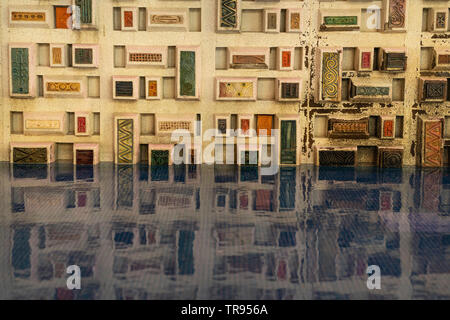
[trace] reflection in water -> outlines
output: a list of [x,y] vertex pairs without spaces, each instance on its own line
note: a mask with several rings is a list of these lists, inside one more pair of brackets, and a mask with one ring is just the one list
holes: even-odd
[[[261,176],[258,167],[212,166],[116,166],[110,165],[74,167],[70,165],[32,166],[1,164],[0,169],[1,188],[0,217],[0,273],[2,281],[0,299],[422,299],[450,298],[450,172],[445,170],[382,170],[375,168],[345,168],[283,167],[275,176]],[[66,288],[66,267],[75,264],[81,267],[83,289],[71,291]],[[380,265],[382,289],[371,291],[366,288],[367,265]]]

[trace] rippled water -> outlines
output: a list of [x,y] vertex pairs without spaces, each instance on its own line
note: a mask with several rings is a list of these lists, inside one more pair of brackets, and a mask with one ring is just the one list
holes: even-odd
[[[256,167],[214,166],[190,166],[150,168],[146,166],[114,166],[106,163],[96,167],[74,167],[70,165],[34,166],[15,166],[0,163],[0,299],[352,299],[450,299],[450,171],[442,169],[430,170],[383,170],[375,168],[316,168],[312,167],[284,168],[275,176],[261,176]],[[81,268],[82,290],[68,290],[66,267],[77,264]],[[381,267],[381,290],[369,290],[366,285],[368,276],[365,271],[370,264]]]

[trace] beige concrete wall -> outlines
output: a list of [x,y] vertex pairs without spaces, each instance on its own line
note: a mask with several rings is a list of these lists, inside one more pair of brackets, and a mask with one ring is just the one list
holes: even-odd
[[[123,1],[107,0],[97,1],[98,29],[78,31],[55,29],[8,27],[8,7],[12,5],[59,5],[70,4],[70,0],[45,1],[31,0],[5,0],[0,2],[1,22],[0,38],[1,42],[1,75],[9,75],[8,44],[12,42],[41,43],[94,43],[100,45],[100,63],[97,69],[67,68],[51,68],[47,66],[36,66],[36,75],[53,76],[65,75],[76,76],[100,76],[100,98],[73,99],[37,97],[33,99],[9,98],[9,76],[3,76],[1,83],[0,161],[9,161],[9,142],[51,141],[58,143],[100,143],[100,161],[113,161],[113,114],[117,113],[192,114],[201,114],[203,131],[214,127],[214,114],[272,114],[277,115],[298,114],[300,121],[297,129],[299,157],[302,164],[314,162],[313,145],[351,146],[401,146],[405,147],[404,164],[414,165],[416,161],[416,132],[417,115],[424,113],[441,116],[447,115],[450,102],[438,104],[419,104],[417,91],[420,72],[421,47],[449,46],[448,32],[437,38],[431,33],[422,31],[423,7],[450,7],[450,1],[430,1],[420,0],[408,1],[408,22],[407,32],[395,33],[348,31],[319,32],[319,9],[360,10],[376,4],[381,7],[382,1],[320,1],[316,0],[268,2],[242,1],[242,9],[281,8],[302,8],[304,32],[299,33],[278,33],[246,32],[227,34],[216,32],[216,1],[210,0],[189,1],[147,0]],[[408,67],[405,73],[385,76],[374,70],[372,77],[382,76],[387,79],[405,78],[404,101],[387,104],[375,103],[363,106],[346,102],[330,104],[318,104],[313,101],[315,86],[315,55],[317,47],[406,47],[408,55]],[[199,45],[201,52],[201,97],[199,101],[183,101],[174,99],[125,101],[112,100],[112,75],[175,77],[175,68],[158,69],[138,68],[114,68],[114,45],[181,46]],[[254,102],[242,102],[214,101],[214,80],[216,76],[234,76],[267,78],[288,77],[299,77],[303,79],[303,102],[282,103],[271,100],[258,100]],[[404,134],[402,139],[382,140],[375,138],[356,140],[314,138],[314,117],[318,115],[404,115]],[[113,30],[113,7],[120,6],[159,8],[201,8],[201,32],[164,32],[148,31],[126,32]],[[20,134],[11,134],[10,125],[10,111],[27,112],[100,112],[100,134],[87,137],[71,135],[45,136],[27,136]],[[284,46],[303,47],[302,70],[288,71],[235,69],[215,70],[215,47],[241,47],[277,47]],[[170,137],[164,137],[144,135],[140,137],[140,144],[155,143],[170,143]],[[246,26],[257,22],[247,20]]]

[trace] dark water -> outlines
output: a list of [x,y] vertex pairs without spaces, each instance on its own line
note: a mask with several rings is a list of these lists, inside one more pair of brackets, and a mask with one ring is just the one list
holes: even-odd
[[[450,170],[382,170],[375,168],[316,168],[312,167],[284,168],[275,176],[261,176],[255,167],[240,168],[232,166],[192,166],[151,168],[144,166],[115,166],[107,164],[96,167],[74,167],[70,165],[36,166],[15,166],[0,164],[0,299],[338,299],[450,299]],[[81,290],[68,290],[66,269],[70,264],[81,267]],[[381,270],[381,290],[368,290],[366,269],[370,265],[378,265]]]

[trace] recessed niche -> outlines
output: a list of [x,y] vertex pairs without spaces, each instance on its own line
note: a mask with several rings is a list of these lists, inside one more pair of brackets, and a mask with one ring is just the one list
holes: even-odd
[[169,68],[175,68],[176,51],[176,47],[174,46],[170,46],[168,47],[167,66]]
[[280,32],[286,32],[286,9],[281,9],[280,16]]
[[272,47],[271,49],[270,47],[269,62],[269,69],[272,70],[276,70],[277,68],[276,61],[277,63],[277,49],[276,47]]
[[43,77],[42,75],[38,75],[37,78],[37,94],[39,97],[43,97],[44,96],[43,91]]
[[140,144],[140,162],[144,164],[148,164],[148,144]]
[[377,116],[369,116],[369,136],[372,137],[378,137],[378,127],[379,117]]
[[447,101],[450,101],[450,78],[448,78],[447,81]]
[[38,62],[39,66],[50,66],[50,45],[48,44],[38,44]]
[[94,113],[93,114],[93,135],[100,135],[100,113],[96,112]]
[[139,77],[139,99],[145,99],[146,95],[146,88],[145,81],[145,77]]
[[422,49],[421,47],[420,64],[420,69],[423,70],[430,70],[432,69],[433,49],[432,47],[423,47]]
[[358,146],[357,151],[357,162],[359,165],[366,166],[371,166],[376,165],[377,161],[377,147],[373,146]]
[[121,8],[119,7],[113,7],[113,30],[121,30]]
[[260,100],[274,100],[275,98],[275,78],[259,78],[258,80],[257,99]]
[[146,31],[147,25],[147,17],[146,8],[139,8],[138,13],[138,31]]
[[201,9],[199,8],[190,8],[189,11],[189,31],[192,32],[201,32]]
[[395,131],[395,137],[398,138],[403,138],[403,134],[404,118],[403,116],[396,116]]
[[244,9],[246,10],[242,10],[241,21],[241,31],[244,32],[263,32],[263,10],[248,10]]
[[237,118],[238,118],[237,114],[231,114],[230,119],[230,129],[235,130],[236,130],[238,129],[237,124],[237,120],[238,122]]
[[314,119],[314,137],[317,138],[325,138],[327,137],[328,129],[328,117],[326,116],[315,116]]
[[163,98],[166,99],[174,99],[175,97],[175,78],[173,77],[163,77]]
[[450,157],[449,158],[450,154],[450,147],[446,146],[444,146],[443,157],[443,164],[445,167],[449,167],[450,165],[450,161],[449,163]]
[[141,135],[155,135],[155,115],[153,114],[141,114]]
[[227,48],[225,47],[216,47],[215,58],[215,62],[216,70],[223,70],[227,69]]
[[126,53],[125,46],[114,46],[114,67],[118,68],[122,68],[125,67],[126,63]]
[[406,80],[402,78],[400,79],[393,79],[392,92],[393,92],[392,96],[392,100],[395,101],[404,101],[405,81]]
[[422,32],[426,32],[428,28],[428,19],[430,11],[430,9],[429,8],[425,8],[423,9],[422,18],[422,26],[421,30]]
[[69,112],[65,113],[67,114],[66,118],[67,124],[66,126],[67,130],[67,134],[70,135],[74,135],[75,133],[75,113],[73,112]]
[[11,112],[10,115],[10,130],[11,134],[23,134],[23,113],[21,112]]
[[446,116],[445,118],[444,127],[444,138],[450,138],[450,116]]
[[344,101],[349,101],[349,93],[350,79],[346,78],[343,78],[342,81],[342,96],[341,100]]
[[345,71],[350,70],[354,70],[355,68],[355,56],[356,48],[352,48],[354,47],[350,48],[344,48],[343,51],[343,70]]
[[56,143],[56,160],[64,162],[73,163],[73,143]]
[[294,50],[294,70],[302,70],[303,56],[303,48],[301,47],[296,47]]
[[98,76],[89,76],[88,79],[88,97],[93,98],[99,98],[100,96],[100,77]]

